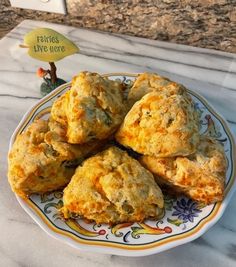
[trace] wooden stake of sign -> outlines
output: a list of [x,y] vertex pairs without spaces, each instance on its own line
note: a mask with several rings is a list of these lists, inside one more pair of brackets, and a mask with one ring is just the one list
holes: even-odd
[[56,84],[55,83],[57,79],[56,69],[57,71],[57,69],[54,62],[49,62],[51,68],[50,73],[52,84]]

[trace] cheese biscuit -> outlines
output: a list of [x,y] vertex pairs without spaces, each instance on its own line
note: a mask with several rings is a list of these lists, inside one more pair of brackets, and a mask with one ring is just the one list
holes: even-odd
[[9,154],[8,161],[8,179],[13,191],[22,197],[26,197],[34,193],[43,193],[59,189],[66,186],[74,173],[76,167],[83,161],[85,157],[93,153],[101,145],[97,143],[90,143],[83,145],[72,145],[65,142],[65,131],[58,122],[39,120],[31,124],[26,131],[18,135]]
[[140,161],[142,165],[153,173],[157,182],[161,186],[167,186],[170,192],[175,192],[184,194],[192,199],[206,204],[210,204],[222,200],[224,195],[224,188],[227,165],[225,154],[222,145],[210,137],[206,136],[202,136],[199,144],[195,153],[186,157],[164,158],[159,158],[151,156],[145,156],[141,157]]
[[186,88],[182,85],[172,81],[167,78],[154,73],[143,73],[139,75],[138,76],[130,90],[128,96],[129,105],[132,106],[135,102],[139,100],[146,94],[152,92],[157,92],[164,93],[168,96],[170,96],[176,94],[183,95],[187,98],[191,99],[191,98],[187,93],[187,92]]
[[126,112],[126,105],[123,98],[123,85],[119,82],[110,80],[107,78],[103,77],[96,73],[82,72],[79,75],[73,78],[71,89],[63,96],[62,96],[53,104],[52,111],[52,118],[57,121],[67,126],[67,142],[74,144],[82,144],[96,139],[101,140],[105,139],[114,133],[122,122]]
[[76,216],[81,216],[90,220],[94,220],[97,223],[104,223],[115,224],[123,222],[129,222],[142,221],[149,218],[156,219],[163,214],[163,210],[164,204],[162,192],[155,182],[153,175],[139,164],[139,162],[132,158],[125,152],[115,147],[111,147],[106,150],[84,161],[82,166],[78,167],[70,183],[64,190],[63,202],[64,206],[61,210],[65,218]]
[[153,92],[147,94],[137,101],[126,116],[123,123],[116,134],[116,140],[121,144],[132,149],[137,152],[145,155],[149,155],[159,157],[170,157],[180,155],[184,156],[194,153],[199,142],[199,120],[198,115],[194,108],[192,101],[182,95],[178,95],[174,94],[169,96],[164,93],[157,92]]

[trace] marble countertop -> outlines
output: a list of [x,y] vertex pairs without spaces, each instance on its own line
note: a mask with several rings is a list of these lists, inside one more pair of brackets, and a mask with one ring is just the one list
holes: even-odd
[[0,215],[0,266],[121,266],[204,266],[236,266],[236,194],[232,199],[223,216],[210,230],[201,237],[192,242],[155,255],[133,258],[84,252],[79,251],[53,239],[43,232],[39,227],[20,207],[8,184],[6,175],[7,169],[7,151],[10,137],[23,115],[40,97],[39,88],[41,81],[35,74],[38,67],[47,67],[47,65],[33,59],[26,55],[26,50],[18,48],[25,33],[36,27],[50,27],[64,34],[77,43],[81,49],[81,53],[64,59],[57,64],[59,77],[69,81],[73,75],[82,70],[88,70],[102,73],[115,72],[133,72],[154,71],[167,76],[202,94],[229,122],[232,131],[236,136],[236,56],[222,52],[171,44],[163,42],[119,35],[114,35],[42,22],[28,21],[23,22],[0,41],[0,109],[1,113],[0,120],[2,127],[0,133],[1,146]]

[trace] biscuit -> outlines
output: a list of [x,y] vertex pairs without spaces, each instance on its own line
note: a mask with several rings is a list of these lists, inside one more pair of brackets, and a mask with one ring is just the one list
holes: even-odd
[[67,118],[66,113],[69,96],[70,95],[70,91],[67,91],[67,92],[63,94],[55,100],[52,106],[51,111],[51,118],[55,121],[60,123],[64,126],[67,126]]
[[[79,75],[73,78],[71,90],[55,102],[52,108],[52,118],[57,121],[67,126],[67,142],[74,144],[82,144],[96,139],[101,140],[105,139],[114,133],[122,122],[126,112],[126,105],[123,99],[123,85],[119,82],[113,81],[99,75],[99,74],[87,72],[81,72]],[[63,113],[60,109],[64,109]],[[67,104],[63,104],[64,101]]]
[[223,148],[220,143],[219,143],[210,137],[206,136],[202,136],[196,152],[191,155],[186,157],[164,158],[158,158],[150,156],[142,156],[140,159],[140,163],[154,174],[155,179],[160,186],[167,186],[170,192],[179,193],[184,194],[194,200],[206,204],[210,204],[222,200],[224,195],[224,188],[227,165],[225,154]]
[[94,220],[97,223],[104,223],[115,224],[123,222],[129,222],[142,221],[146,219],[157,219],[163,212],[164,202],[162,192],[155,182],[153,175],[139,164],[139,162],[132,158],[125,152],[115,147],[111,147],[106,150],[84,161],[82,165],[78,167],[68,186],[64,190],[63,201],[64,205],[61,211],[65,218],[76,216],[81,216],[90,220]]
[[38,120],[31,124],[26,131],[18,135],[9,154],[8,161],[8,179],[13,191],[22,197],[26,197],[34,193],[43,193],[63,188],[70,180],[78,164],[82,162],[84,158],[94,152],[100,144],[93,143],[82,145],[75,145],[67,144],[64,139],[65,131],[58,123],[51,121]]
[[121,144],[132,149],[137,152],[145,155],[149,155],[159,157],[170,157],[180,155],[188,155],[194,153],[199,142],[199,118],[197,113],[194,109],[192,101],[182,95],[172,94],[174,95],[169,96],[164,93],[156,92],[145,94],[138,102],[137,101],[125,117],[124,121],[116,134],[116,140]]
[[152,92],[157,92],[164,93],[168,96],[170,96],[174,94],[178,94],[183,95],[188,98],[190,99],[190,96],[188,96],[186,88],[182,85],[172,81],[165,77],[159,76],[158,74],[150,73],[143,73],[139,75],[138,76],[130,90],[128,96],[128,100],[131,106],[137,101],[141,99],[145,94]]

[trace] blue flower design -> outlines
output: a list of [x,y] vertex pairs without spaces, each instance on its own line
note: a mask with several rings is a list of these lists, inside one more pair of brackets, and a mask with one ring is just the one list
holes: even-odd
[[194,109],[196,110],[200,110],[201,109],[199,103],[194,103]]
[[197,209],[197,203],[192,201],[191,199],[187,199],[182,198],[181,200],[177,200],[176,204],[177,205],[172,207],[176,210],[172,213],[172,216],[178,216],[178,219],[180,219],[184,222],[182,223],[187,223],[188,221],[192,222],[194,221],[194,217],[198,217],[198,213],[202,212],[200,211],[202,210]]

